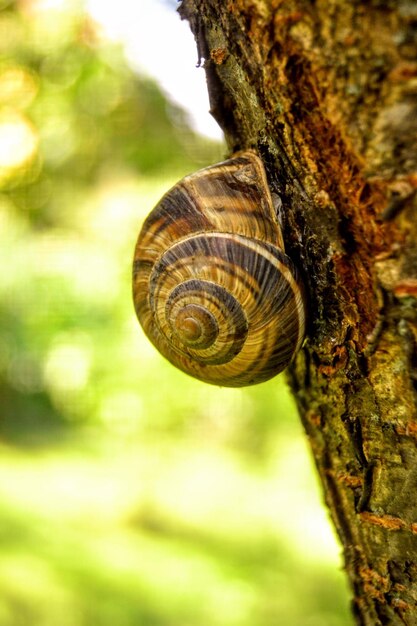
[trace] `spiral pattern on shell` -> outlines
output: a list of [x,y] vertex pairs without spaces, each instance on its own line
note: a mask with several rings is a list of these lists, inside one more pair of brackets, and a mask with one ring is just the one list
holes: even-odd
[[183,179],[165,195],[146,220],[139,237],[135,252],[133,286],[135,309],[147,336],[168,360],[185,372],[203,381],[223,386],[239,387],[265,381],[281,371],[289,364],[302,343],[305,327],[305,318],[303,290],[297,270],[285,253],[281,232],[268,187],[262,163],[255,153],[248,151],[220,164],[207,168]]

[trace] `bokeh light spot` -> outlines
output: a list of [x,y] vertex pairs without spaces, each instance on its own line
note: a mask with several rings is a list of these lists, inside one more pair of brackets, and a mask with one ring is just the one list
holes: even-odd
[[11,169],[21,167],[33,157],[37,149],[38,143],[38,136],[36,130],[28,120],[15,112],[3,114],[0,118],[0,168]]
[[20,110],[25,108],[32,102],[36,95],[38,90],[38,86],[37,81],[34,75],[26,69],[17,66],[7,68],[0,73],[0,105],[12,106]]
[[67,339],[67,343],[59,341],[52,347],[47,356],[44,368],[44,373],[46,384],[50,387],[53,392],[73,392],[83,389],[87,383],[91,364],[91,354],[85,342],[81,343],[75,339]]

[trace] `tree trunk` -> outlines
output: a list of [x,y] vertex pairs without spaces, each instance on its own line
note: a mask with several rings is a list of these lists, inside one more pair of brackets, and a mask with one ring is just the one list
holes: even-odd
[[281,196],[287,250],[303,273],[308,293],[308,339],[288,373],[324,488],[326,501],[343,545],[347,572],[353,586],[355,618],[360,625],[417,625],[417,272],[417,216],[416,211],[417,163],[417,4],[406,0],[355,2],[351,0],[292,0],[183,0],[179,13],[190,22],[206,71],[213,115],[224,130],[231,151],[254,147],[263,158],[272,190]]

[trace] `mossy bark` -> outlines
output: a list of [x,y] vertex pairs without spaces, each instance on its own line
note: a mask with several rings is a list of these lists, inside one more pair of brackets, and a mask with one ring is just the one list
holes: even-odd
[[212,112],[224,131],[231,151],[254,147],[264,160],[272,191],[281,196],[287,250],[302,271],[308,292],[308,337],[290,372],[291,383],[324,488],[325,497],[344,548],[346,570],[352,583],[357,624],[369,625],[417,625],[417,216],[416,209],[417,165],[417,6],[415,2],[324,0],[183,0],[179,13],[190,22],[207,75]]

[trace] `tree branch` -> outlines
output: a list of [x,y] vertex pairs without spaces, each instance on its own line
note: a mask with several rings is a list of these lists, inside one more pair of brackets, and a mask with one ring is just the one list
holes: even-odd
[[375,2],[353,3],[343,0],[329,2],[264,0],[183,0],[180,12],[190,23],[206,70],[212,113],[225,132],[230,151],[254,147],[264,160],[271,190],[281,196],[287,250],[302,272],[308,289],[309,315],[308,339],[290,372],[291,383],[324,487],[325,498],[344,547],[346,569],[353,587],[355,612],[359,625],[417,624],[417,465],[416,374],[417,312],[417,220],[416,216],[417,158],[417,9],[414,3]]

